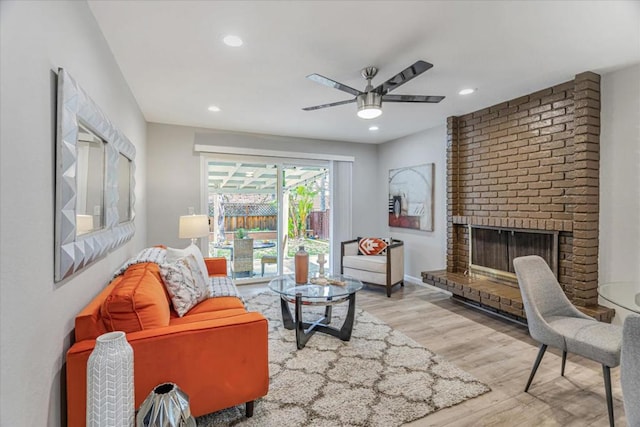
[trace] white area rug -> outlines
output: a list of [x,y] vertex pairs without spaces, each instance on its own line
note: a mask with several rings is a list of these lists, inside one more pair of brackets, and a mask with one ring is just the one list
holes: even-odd
[[[421,418],[442,408],[452,406],[490,391],[489,387],[375,317],[362,310],[357,310],[351,341],[345,342],[322,333],[316,333],[302,350],[296,350],[295,331],[283,329],[279,296],[271,293],[263,293],[247,300],[249,310],[262,312],[269,320],[270,389],[268,394],[255,402],[254,416],[246,419],[243,405],[197,418],[197,426],[206,427],[229,425],[250,426],[396,426]],[[341,326],[346,310],[346,304],[334,306],[332,325]],[[303,307],[303,317],[307,320],[316,319],[323,309],[319,307]]]

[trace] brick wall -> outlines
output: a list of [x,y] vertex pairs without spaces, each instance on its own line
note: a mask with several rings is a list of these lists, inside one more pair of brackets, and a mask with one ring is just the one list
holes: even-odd
[[574,80],[458,117],[450,117],[447,121],[447,185],[448,237],[447,268],[448,272],[460,272],[468,268],[468,238],[467,225],[478,225],[559,231],[559,280],[565,292],[576,305],[597,305],[599,129],[600,95],[598,74],[587,72],[576,76]]

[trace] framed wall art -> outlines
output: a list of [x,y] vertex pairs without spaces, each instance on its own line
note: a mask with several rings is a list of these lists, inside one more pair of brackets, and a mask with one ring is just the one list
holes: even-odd
[[433,195],[434,163],[420,165],[389,170],[389,190],[388,223],[390,227],[406,228],[424,231],[433,231]]

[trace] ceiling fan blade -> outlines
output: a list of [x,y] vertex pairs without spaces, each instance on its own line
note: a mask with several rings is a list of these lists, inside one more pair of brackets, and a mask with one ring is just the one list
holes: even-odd
[[353,99],[342,101],[326,104],[319,105],[310,107],[302,108],[305,111],[311,111],[320,109],[324,108],[337,106],[345,104],[357,102],[356,101],[355,97]]
[[384,95],[402,85],[431,68],[433,67],[433,65],[425,61],[420,60],[389,79],[374,89],[374,91],[383,95]]
[[384,95],[381,99],[385,102],[404,102],[427,103],[437,103],[441,101],[446,97],[442,96],[436,96],[414,95]]
[[362,94],[363,92],[360,91],[340,83],[318,74],[313,74],[307,75],[307,78],[318,83],[349,93],[355,96]]

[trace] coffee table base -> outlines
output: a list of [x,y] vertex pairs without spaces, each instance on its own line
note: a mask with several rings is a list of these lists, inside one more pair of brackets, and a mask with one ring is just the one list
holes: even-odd
[[[293,317],[286,298],[281,296],[281,308],[284,327],[289,330],[295,329],[296,333],[296,342],[298,350],[304,348],[310,337],[316,332],[321,332],[338,338],[344,341],[350,341],[355,315],[355,292],[345,298],[312,304],[313,305],[326,305],[324,316],[311,323],[302,321],[302,307],[303,305],[301,293],[296,294],[295,300],[290,302],[295,302],[295,320]],[[349,304],[346,319],[340,329],[330,326],[332,311],[332,305],[347,300]]]

